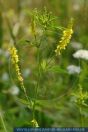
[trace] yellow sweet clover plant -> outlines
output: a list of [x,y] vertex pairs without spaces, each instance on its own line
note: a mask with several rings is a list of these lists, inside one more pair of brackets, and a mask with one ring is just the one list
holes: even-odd
[[[38,39],[37,41],[37,35],[39,34],[35,34],[38,32],[36,31],[38,27],[37,26],[37,25],[41,27],[41,30],[43,30],[44,36],[45,34],[47,38],[47,34],[45,32],[49,31],[49,27],[50,29],[50,30],[54,31],[53,29],[54,24],[53,20],[54,22],[55,17],[52,16],[52,13],[48,13],[48,12],[45,7],[43,13],[37,12],[37,9],[36,12],[32,14],[31,27],[32,34],[34,39],[32,43],[32,45],[36,47],[37,49],[37,60],[38,73],[37,86],[35,86],[36,88],[35,99],[34,99],[30,102],[32,102],[33,116],[33,118],[31,122],[34,128],[35,127],[39,127],[38,123],[36,119],[35,114],[36,99],[38,95],[38,89],[40,86],[40,79],[42,75],[42,70],[46,72],[46,67],[50,67],[48,66],[50,62],[49,60],[49,62],[44,58],[41,59],[41,48],[42,42],[40,38],[40,42]],[[15,43],[13,46],[9,48],[10,55],[11,57],[11,61],[15,69],[17,76],[18,80],[20,83],[20,84],[24,91],[27,101],[29,101],[29,106],[30,104],[29,97],[28,97],[26,89],[24,85],[24,80],[22,76],[21,70],[19,66],[19,63],[20,59],[19,61],[18,51],[15,45]],[[68,25],[68,26],[63,32],[63,36],[62,36],[60,41],[59,42],[59,46],[58,44],[56,51],[55,49],[54,55],[54,57],[56,52],[56,55],[60,54],[62,50],[66,48],[67,45],[70,41],[73,31],[73,22],[71,21]],[[34,45],[33,43],[34,41]]]

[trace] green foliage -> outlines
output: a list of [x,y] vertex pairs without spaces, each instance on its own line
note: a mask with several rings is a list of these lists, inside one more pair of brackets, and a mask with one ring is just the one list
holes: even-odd
[[[73,1],[65,0],[62,1],[58,0],[45,0],[40,3],[37,1],[35,2],[30,0],[23,1],[17,0],[12,2],[8,0],[4,1],[0,1],[0,63],[0,132],[7,131],[12,132],[14,127],[88,127],[88,79],[88,70],[87,68],[88,64],[87,60],[80,60],[73,57],[73,53],[80,49],[88,49],[88,34],[87,13],[87,5],[85,0],[78,2],[74,1],[73,5],[71,2]],[[69,44],[66,48],[61,54],[56,56],[55,51],[60,41],[63,36],[64,31],[69,28],[68,26],[69,20],[74,16],[74,33],[71,40]],[[19,65],[20,71],[24,80],[23,81],[25,87],[25,91],[21,86],[19,81],[17,78],[16,70],[13,64],[11,63],[8,48],[13,45],[17,49],[17,53],[19,57]],[[79,73],[76,68],[70,69],[67,67],[70,65],[75,65],[81,68],[80,69]],[[64,38],[70,36],[69,32],[68,34],[64,35],[63,41],[65,41]]]
[[80,106],[84,106],[88,107],[87,103],[86,105],[87,102],[86,102],[88,99],[88,92],[86,91],[87,92],[83,92],[83,89],[80,85],[78,90],[75,91],[77,92],[72,94],[75,98],[74,102],[75,100],[75,104],[76,102],[78,106],[79,104],[79,108]]

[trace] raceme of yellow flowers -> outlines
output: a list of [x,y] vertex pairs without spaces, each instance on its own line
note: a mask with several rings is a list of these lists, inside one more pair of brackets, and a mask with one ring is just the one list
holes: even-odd
[[60,41],[59,42],[59,43],[55,51],[56,55],[60,55],[61,54],[61,50],[65,49],[67,45],[70,41],[71,37],[73,33],[73,28],[72,30],[73,22],[71,21],[68,26],[63,32],[63,34]]
[[16,50],[15,46],[13,46],[9,48],[9,51],[11,56],[11,60],[12,64],[16,67],[15,68],[17,75],[19,81],[22,87],[24,87],[23,82],[23,80],[20,70],[18,62],[19,64],[19,58],[17,52],[17,48]]

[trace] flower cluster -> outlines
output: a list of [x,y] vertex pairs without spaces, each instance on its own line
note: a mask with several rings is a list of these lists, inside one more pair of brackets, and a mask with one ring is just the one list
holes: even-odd
[[78,91],[76,91],[76,92],[72,94],[75,98],[74,101],[79,105],[88,106],[88,104],[86,102],[88,99],[88,92],[86,92],[88,91],[84,92],[82,87],[80,85]]
[[81,70],[79,66],[71,65],[70,64],[67,68],[69,74],[76,74],[74,73],[79,74]]
[[59,54],[60,56],[61,50],[65,49],[67,45],[70,41],[71,37],[73,33],[72,26],[72,24],[68,25],[68,29],[67,27],[63,32],[63,36],[61,38],[61,40],[60,40],[56,50],[55,51],[56,55],[58,55]]
[[20,70],[18,63],[19,63],[19,58],[17,53],[17,49],[13,46],[14,47],[9,48],[9,51],[11,56],[11,60],[15,67],[15,68],[17,75],[18,79],[23,87],[23,80]]
[[8,90],[8,94],[9,93],[12,95],[18,95],[20,91],[19,92],[19,88],[15,85],[14,85]]
[[85,50],[81,49],[77,51],[73,54],[74,59],[75,58],[80,59],[88,60],[88,50]]

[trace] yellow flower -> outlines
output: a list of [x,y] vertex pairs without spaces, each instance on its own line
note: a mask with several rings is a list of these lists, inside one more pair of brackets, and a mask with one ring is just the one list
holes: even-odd
[[23,82],[23,79],[21,74],[20,69],[17,63],[15,66],[18,79],[20,82]]
[[9,51],[11,56],[11,60],[13,64],[15,67],[16,72],[18,80],[19,80],[22,87],[24,87],[23,80],[23,78],[20,71],[19,64],[18,65],[19,61],[19,58],[17,53],[17,49],[13,46],[14,47],[9,48]]
[[68,26],[68,28],[66,28],[63,32],[63,36],[61,38],[61,40],[60,40],[58,45],[55,51],[56,55],[60,55],[61,54],[61,50],[65,49],[67,45],[70,41],[71,37],[73,33],[72,26],[74,24],[70,23]]
[[10,49],[9,47],[10,56],[11,54],[11,59],[13,64],[16,63],[20,62],[19,61],[18,54],[17,56],[17,51],[15,47],[11,47]]
[[39,127],[39,126],[36,120],[34,119],[30,122],[32,123],[34,127]]

